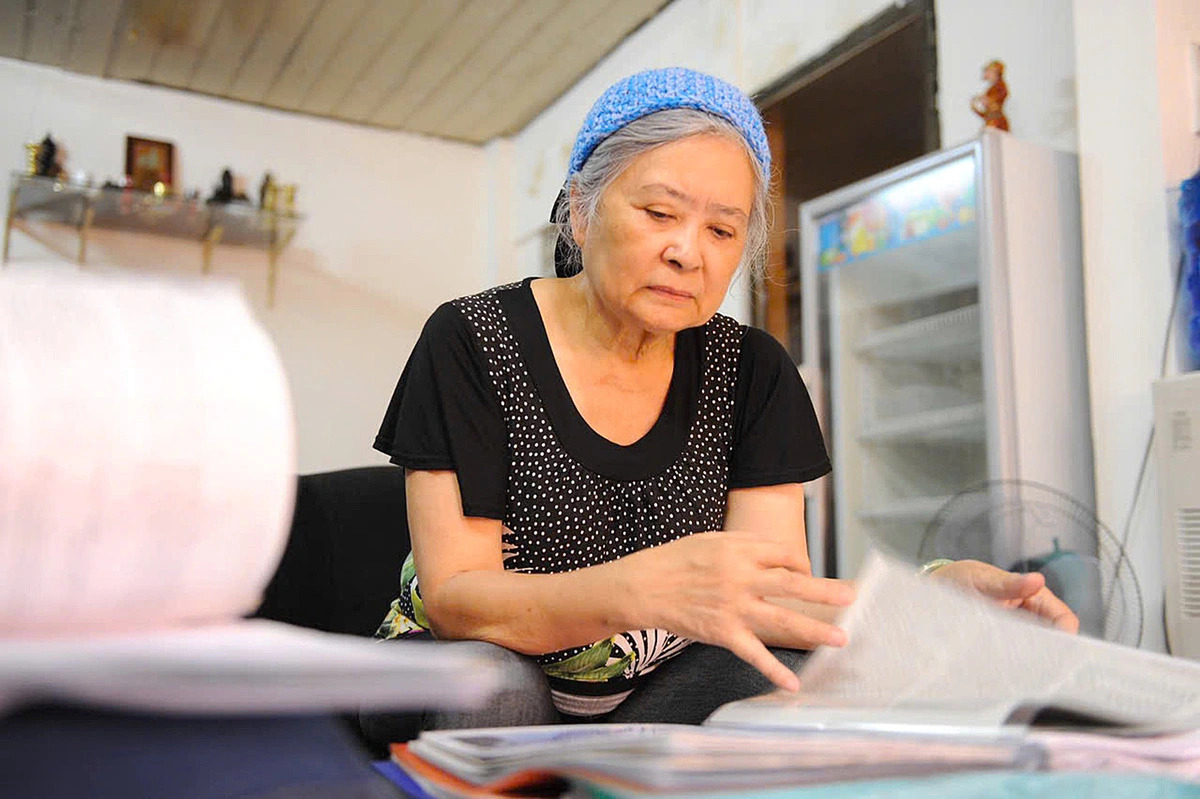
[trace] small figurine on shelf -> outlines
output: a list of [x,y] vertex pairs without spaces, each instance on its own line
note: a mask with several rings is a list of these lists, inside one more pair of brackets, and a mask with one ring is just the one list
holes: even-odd
[[273,174],[268,170],[264,175],[259,190],[259,206],[261,210],[268,211],[273,211],[276,205],[277,185],[274,181]]
[[32,142],[25,143],[26,153],[26,174],[30,176],[37,176],[39,153],[40,155],[40,145]]
[[219,204],[226,204],[234,200],[233,177],[231,170],[226,167],[221,174],[220,182],[208,199],[208,203]]
[[1001,60],[992,60],[983,67],[982,77],[989,85],[985,92],[971,99],[971,109],[984,120],[984,127],[1009,131],[1009,123],[1003,111],[1003,105],[1008,95],[1007,87],[1003,78],[1005,66]]
[[62,172],[59,149],[48,133],[41,143],[38,152],[36,166],[36,175],[46,177],[58,177]]
[[295,203],[297,188],[296,184],[285,184],[280,189],[282,196],[282,212],[289,215],[295,213]]

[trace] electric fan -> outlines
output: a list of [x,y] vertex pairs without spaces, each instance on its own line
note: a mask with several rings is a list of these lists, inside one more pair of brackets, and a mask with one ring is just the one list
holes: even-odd
[[1128,557],[1111,531],[1087,507],[1058,490],[1030,481],[988,481],[963,491],[946,502],[926,528],[919,553],[922,562],[938,558],[981,560],[1014,572],[1039,571],[1045,576],[1047,587],[1066,602],[1080,619],[1080,633],[1136,647],[1142,638],[1142,594]]

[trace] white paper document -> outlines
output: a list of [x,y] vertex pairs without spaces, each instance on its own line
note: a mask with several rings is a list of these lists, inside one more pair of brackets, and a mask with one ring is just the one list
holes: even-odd
[[370,709],[408,709],[479,706],[499,687],[504,676],[496,663],[476,652],[434,643],[385,643],[352,636],[334,635],[258,619],[174,630],[66,639],[10,639],[0,642],[0,711],[36,700],[71,700],[148,711],[224,715]]
[[240,619],[257,607],[288,539],[295,482],[295,441],[287,382],[272,343],[233,285],[210,280],[185,284],[124,276],[0,273],[0,712],[31,700],[66,699],[150,710],[223,713],[466,706],[482,702],[504,678],[492,662],[452,648],[377,642]]
[[850,639],[844,648],[819,648],[799,671],[801,690],[797,695],[780,692],[728,705],[716,711],[709,723],[821,728],[932,725],[984,728],[1031,721],[1036,712],[1049,708],[1113,723],[1200,726],[1200,664],[1058,631],[1038,622],[1029,614],[1002,608],[987,600],[912,573],[912,567],[872,554],[858,581],[858,598],[840,620]]

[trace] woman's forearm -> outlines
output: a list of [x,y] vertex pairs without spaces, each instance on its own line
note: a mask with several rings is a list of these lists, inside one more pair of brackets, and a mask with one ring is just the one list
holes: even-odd
[[620,560],[612,563],[556,574],[533,574],[493,570],[465,571],[445,579],[431,595],[423,595],[426,612],[438,638],[484,640],[524,654],[540,654],[585,645],[639,625],[630,602],[625,601],[629,590],[623,579]]

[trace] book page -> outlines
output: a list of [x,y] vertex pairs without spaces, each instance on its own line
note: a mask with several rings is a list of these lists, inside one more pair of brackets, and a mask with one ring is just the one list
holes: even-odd
[[36,700],[78,700],[90,704],[159,712],[236,714],[480,706],[507,678],[498,662],[472,648],[434,642],[387,642],[302,629],[258,618],[167,631],[74,638],[6,639],[0,647],[0,712]]
[[873,553],[858,582],[858,598],[840,620],[850,639],[844,648],[819,648],[799,671],[801,690],[795,695],[780,692],[722,708],[710,719],[715,723],[831,724],[840,720],[863,724],[894,723],[984,725],[1029,721],[1019,710],[1058,707],[1119,723],[1200,723],[1200,664],[1053,630],[1028,613],[1005,609],[984,598],[915,574],[911,567]]
[[285,545],[293,500],[295,460],[291,407],[284,374],[271,342],[234,286],[210,279],[189,284],[111,275],[11,272],[0,277],[0,634],[58,636],[172,626],[178,623],[232,618],[254,609]]

